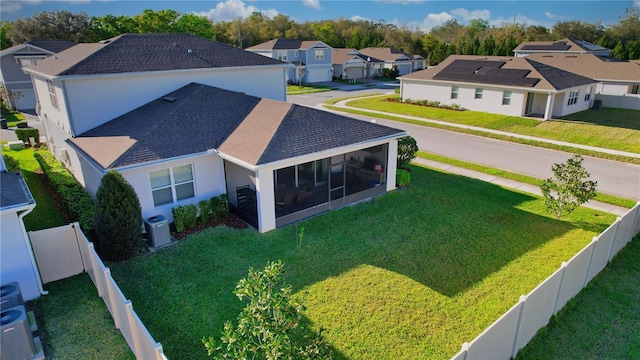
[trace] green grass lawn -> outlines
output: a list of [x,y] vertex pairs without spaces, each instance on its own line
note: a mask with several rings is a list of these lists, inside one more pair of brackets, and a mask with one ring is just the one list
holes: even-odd
[[516,360],[542,359],[637,359],[640,355],[640,329],[638,325],[640,310],[640,259],[640,237],[636,237],[633,241],[620,251],[609,265],[589,283],[587,287],[573,299],[551,320],[549,325],[538,333],[527,346],[518,353]]
[[17,124],[25,120],[24,115],[18,112],[14,112],[16,113],[10,113],[2,114],[2,118],[3,118],[8,121],[7,122],[7,126],[9,127],[13,127],[17,126]]
[[[338,359],[446,359],[459,351],[463,342],[471,340],[556,269],[611,223],[616,217],[581,208],[562,222],[548,216],[540,199],[476,180],[419,167],[412,167],[412,186],[378,197],[372,202],[355,205],[264,234],[248,229],[213,228],[191,236],[172,247],[151,255],[109,265],[116,280],[156,340],[161,342],[168,358],[206,359],[206,353],[200,339],[210,335],[219,336],[224,321],[234,319],[243,305],[232,293],[238,280],[245,276],[249,267],[262,268],[269,261],[281,259],[286,265],[285,277],[299,296],[304,296],[307,308],[305,319],[316,332],[321,326]],[[299,227],[305,228],[301,245],[297,246],[296,232]]]
[[[435,161],[463,168],[481,172],[492,175],[529,184],[537,186],[541,186],[544,180],[526,175],[511,172],[499,169],[489,167],[469,162],[422,151],[419,151],[417,156],[424,159]],[[594,199],[595,200],[631,209],[636,204],[635,200],[623,198],[617,196],[601,193],[597,193]]]
[[472,111],[456,111],[385,101],[387,96],[374,98],[358,99],[348,102],[348,106],[444,121],[533,136],[629,152],[640,153],[640,111],[605,108],[598,111],[589,110],[567,116],[567,120],[554,120],[542,121],[534,119],[494,114]]
[[47,190],[37,172],[40,171],[39,165],[33,156],[33,150],[29,148],[16,151],[3,149],[2,153],[15,159],[20,165],[23,175],[36,202],[36,206],[33,211],[24,218],[25,227],[29,231],[34,231],[64,225],[67,223],[65,219]]
[[324,86],[306,85],[306,84],[302,86],[294,85],[287,85],[287,94],[290,95],[302,94],[309,93],[320,92],[324,92],[334,90],[336,89]]

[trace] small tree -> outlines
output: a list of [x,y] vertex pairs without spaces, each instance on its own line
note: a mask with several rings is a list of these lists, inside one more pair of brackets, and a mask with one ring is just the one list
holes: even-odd
[[417,141],[411,136],[402,137],[398,142],[397,167],[401,169],[406,169],[409,163],[415,158],[418,151]]
[[583,158],[579,155],[575,155],[565,163],[555,164],[551,167],[555,178],[546,179],[541,186],[545,204],[550,213],[554,214],[558,219],[574,211],[577,207],[595,197],[597,182],[588,180],[590,174],[582,167]]
[[304,308],[300,301],[293,298],[291,285],[282,284],[280,278],[284,272],[284,265],[279,261],[268,264],[263,271],[255,271],[250,267],[247,277],[239,281],[234,292],[240,300],[247,299],[249,302],[237,317],[238,323],[235,329],[230,321],[225,322],[220,345],[211,337],[202,340],[210,355],[217,359],[330,359],[332,355],[321,335],[309,336],[304,334],[305,328],[299,324]]
[[109,260],[122,260],[130,258],[139,253],[143,246],[141,207],[137,196],[132,186],[126,181],[122,175],[114,170],[110,170],[102,179],[96,194],[95,213],[95,227],[98,245],[102,256]]

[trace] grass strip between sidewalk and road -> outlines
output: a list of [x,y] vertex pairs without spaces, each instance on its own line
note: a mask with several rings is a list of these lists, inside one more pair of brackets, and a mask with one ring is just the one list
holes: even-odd
[[403,117],[380,114],[361,110],[357,110],[329,105],[325,105],[324,107],[335,111],[373,117],[422,126],[479,136],[533,146],[588,156],[611,160],[640,165],[640,158],[636,158],[606,153],[583,149],[574,147],[558,145],[544,142],[491,133],[484,131],[466,129],[453,126],[432,123],[419,120],[409,119]]
[[[541,186],[544,180],[526,175],[489,167],[478,164],[439,155],[422,151],[419,151],[417,156],[421,158],[451,165],[492,175],[536,186]],[[620,197],[613,195],[606,194],[598,192],[594,200],[631,209],[636,204],[635,200]]]

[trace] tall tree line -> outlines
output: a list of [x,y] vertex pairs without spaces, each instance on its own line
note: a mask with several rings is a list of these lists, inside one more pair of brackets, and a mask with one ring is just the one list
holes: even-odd
[[453,54],[510,56],[517,45],[523,41],[544,41],[571,38],[585,40],[612,49],[612,56],[622,59],[640,59],[640,17],[636,9],[630,9],[620,18],[619,23],[605,27],[601,24],[581,21],[560,21],[550,29],[544,26],[515,23],[504,23],[500,26],[491,26],[486,20],[474,19],[466,26],[453,19],[426,32],[376,21],[341,19],[297,23],[288,16],[280,14],[272,18],[257,12],[246,18],[213,23],[204,17],[172,10],[144,10],[142,14],[132,16],[116,16],[90,17],[84,12],[74,13],[66,11],[40,12],[29,18],[24,18],[11,22],[2,21],[0,28],[0,44],[2,49],[34,39],[62,39],[77,42],[95,42],[125,33],[185,32],[244,48],[276,38],[293,38],[301,40],[320,40],[335,48],[391,47],[405,52],[424,56],[430,65],[436,64]]

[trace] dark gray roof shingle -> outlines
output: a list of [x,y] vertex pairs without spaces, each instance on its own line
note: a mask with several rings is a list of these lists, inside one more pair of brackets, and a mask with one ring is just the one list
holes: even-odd
[[2,171],[0,174],[0,187],[2,190],[0,193],[0,209],[4,210],[9,208],[22,206],[32,204],[36,204],[28,188],[24,179],[20,173]]
[[65,40],[32,40],[27,42],[27,43],[35,46],[49,51],[53,53],[57,53],[67,49],[77,44],[73,42]]
[[173,34],[124,34],[106,41],[106,45],[85,57],[77,60],[75,64],[55,75],[86,75],[137,72],[160,71],[205,68],[217,68],[247,66],[276,65],[282,65],[281,61],[256,54],[218,42],[188,34],[177,33]]
[[556,89],[564,89],[596,83],[599,81],[570,72],[545,64],[529,59],[525,57],[526,61]]
[[[105,169],[132,165],[206,152],[221,147],[230,135],[234,133],[234,145],[227,144],[228,155],[240,158],[243,150],[237,140],[243,139],[243,135],[235,132],[250,113],[254,121],[260,112],[252,112],[260,102],[260,98],[196,83],[192,83],[68,141]],[[302,106],[271,100],[264,106],[271,107],[282,107],[281,119],[264,119],[278,127],[274,134],[266,138],[266,144],[250,163],[258,165],[344,146],[404,134],[404,131]],[[252,141],[253,134],[247,134],[246,141]]]

